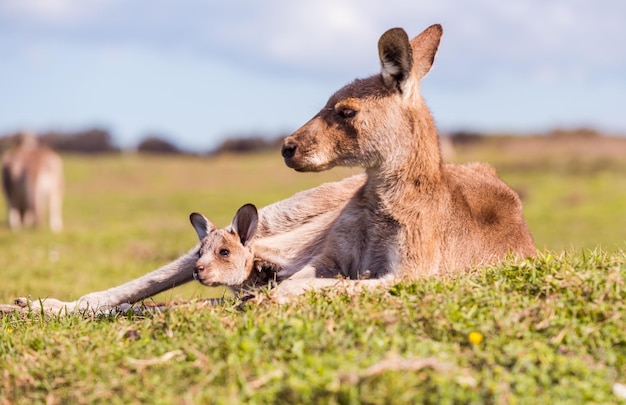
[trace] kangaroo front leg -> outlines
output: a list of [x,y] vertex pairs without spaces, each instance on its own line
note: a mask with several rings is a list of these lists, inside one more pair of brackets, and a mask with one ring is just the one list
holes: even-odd
[[54,232],[59,232],[63,229],[62,208],[62,196],[60,191],[52,191],[49,198],[49,225],[50,229]]
[[8,221],[10,229],[15,230],[17,230],[21,228],[22,224],[22,217],[20,212],[18,208],[14,207],[10,207],[8,211]]
[[25,297],[20,297],[15,300],[15,306],[21,310],[29,310],[33,312],[41,312],[42,310],[45,312],[61,314],[65,311],[72,314],[77,308],[77,301],[66,302],[53,298],[44,298],[37,300],[31,300]]
[[325,252],[315,257],[307,264],[288,278],[291,279],[309,279],[314,278],[331,279],[335,279],[339,276],[349,278],[342,270],[340,262],[336,260],[334,254]]
[[307,265],[300,270],[295,273],[288,278],[289,280],[300,279],[313,279],[317,277],[317,272],[316,268],[312,265]]
[[187,253],[170,263],[152,272],[123,284],[103,291],[93,292],[85,295],[75,301],[65,302],[52,298],[37,300],[31,300],[23,297],[16,300],[17,305],[25,308],[29,308],[35,311],[42,310],[49,312],[57,313],[82,311],[103,312],[124,304],[131,304],[193,280],[193,272],[197,259],[198,245]]

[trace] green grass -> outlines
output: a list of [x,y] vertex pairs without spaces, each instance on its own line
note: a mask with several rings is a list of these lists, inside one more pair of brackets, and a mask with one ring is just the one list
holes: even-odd
[[[101,317],[87,321],[79,316],[43,319],[37,313],[26,318],[6,317],[1,321],[0,365],[4,374],[0,391],[10,402],[143,403],[461,403],[610,403],[619,401],[612,392],[613,382],[626,380],[626,309],[625,296],[626,259],[623,254],[608,255],[596,253],[555,256],[547,254],[534,261],[508,264],[474,272],[457,278],[398,285],[383,293],[367,293],[357,296],[310,294],[292,304],[281,307],[265,299],[240,306],[230,303],[214,307],[196,304],[144,317]],[[469,333],[478,331],[483,341],[470,340]]]
[[[386,291],[352,296],[312,293],[289,305],[279,306],[262,296],[245,304],[229,301],[215,307],[196,302],[173,310],[141,316],[55,317],[6,315],[0,321],[0,403],[418,403],[620,403],[612,388],[615,382],[626,383],[626,233],[626,176],[620,165],[589,171],[564,171],[549,163],[523,169],[496,160],[501,176],[523,195],[526,218],[542,254],[534,261],[514,261],[450,278],[399,284]],[[238,207],[247,201],[262,206],[328,180],[341,178],[354,171],[342,170],[307,175],[289,172],[274,154],[210,159],[171,157],[66,157],[67,195],[65,209],[66,231],[59,235],[33,231],[14,233],[0,227],[1,265],[0,303],[26,294],[70,300],[90,291],[105,289],[157,268],[188,250],[197,240],[187,216],[193,211],[201,211],[219,225],[227,225]],[[161,295],[157,300],[190,299],[224,295],[224,291],[192,283]],[[472,332],[483,341],[469,339]]]

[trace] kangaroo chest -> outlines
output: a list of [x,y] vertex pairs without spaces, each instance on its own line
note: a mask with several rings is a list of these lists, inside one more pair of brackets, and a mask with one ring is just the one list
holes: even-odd
[[400,233],[400,225],[389,217],[375,213],[363,207],[350,207],[336,222],[331,240],[332,248],[335,253],[335,261],[339,268],[340,273],[344,276],[352,279],[379,278],[395,272],[398,267],[400,258],[398,241]]

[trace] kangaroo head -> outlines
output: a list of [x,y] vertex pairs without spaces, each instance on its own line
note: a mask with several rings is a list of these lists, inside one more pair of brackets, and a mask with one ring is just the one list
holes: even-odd
[[254,253],[251,242],[255,234],[258,222],[258,215],[256,207],[251,204],[246,204],[238,210],[229,229],[219,229],[202,214],[194,213],[190,214],[190,220],[201,242],[193,276],[201,283],[208,286],[225,285],[232,287],[241,286],[249,276],[253,268],[253,259]]
[[419,81],[431,68],[442,34],[441,25],[432,25],[410,42],[405,31],[400,28],[390,29],[381,36],[378,45],[381,68],[380,74],[364,79],[358,79],[344,87],[331,96],[325,107],[306,124],[284,140],[281,153],[287,166],[299,171],[321,171],[337,166],[361,166],[367,168],[375,168],[405,154],[413,153],[417,140],[413,139],[420,126],[418,122],[425,115],[433,132],[432,119],[420,95]]

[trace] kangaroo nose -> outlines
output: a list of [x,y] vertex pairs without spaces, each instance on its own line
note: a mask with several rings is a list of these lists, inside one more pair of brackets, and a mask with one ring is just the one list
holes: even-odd
[[205,266],[203,265],[196,265],[195,269],[196,273],[201,273],[205,270]]
[[293,158],[295,154],[297,147],[297,145],[293,144],[284,144],[281,153],[283,158],[288,159]]

